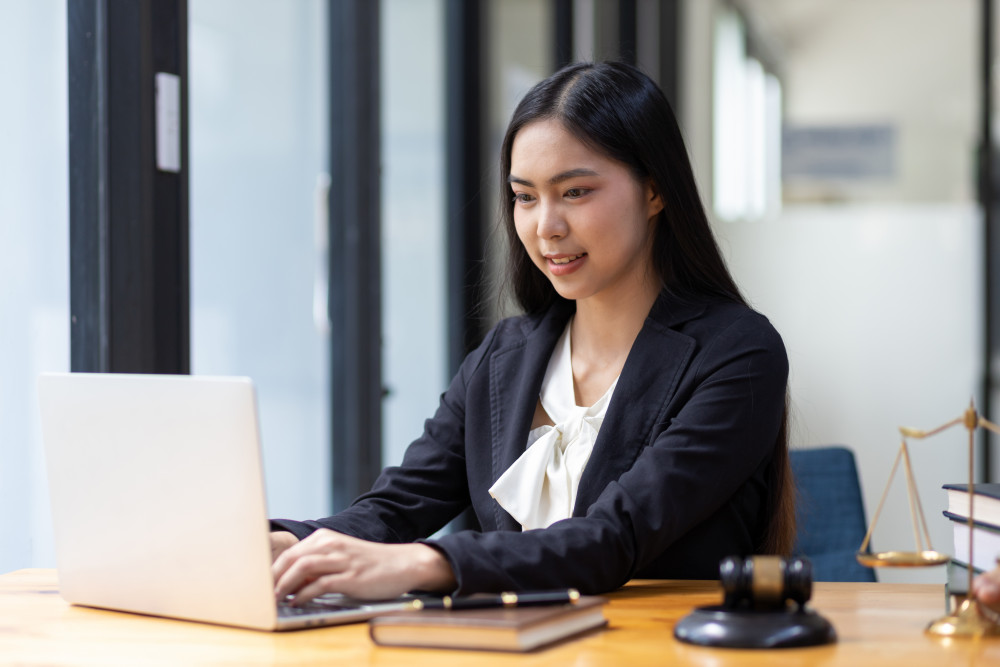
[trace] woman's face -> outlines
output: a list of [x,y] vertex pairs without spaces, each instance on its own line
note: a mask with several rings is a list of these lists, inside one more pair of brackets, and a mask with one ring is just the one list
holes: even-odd
[[663,207],[650,184],[640,183],[626,166],[594,150],[575,138],[557,120],[542,120],[525,125],[517,134],[512,145],[510,183],[514,200],[513,216],[517,234],[535,265],[544,273],[562,297],[578,301],[594,298],[619,300],[644,296],[652,289],[658,291],[659,280],[652,268],[651,252],[655,217]]

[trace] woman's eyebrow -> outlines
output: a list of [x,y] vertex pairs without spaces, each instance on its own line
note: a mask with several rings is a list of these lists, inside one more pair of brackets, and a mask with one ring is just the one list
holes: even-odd
[[[598,172],[588,168],[575,168],[557,174],[548,180],[548,184],[554,185],[572,178],[584,176],[599,176]],[[511,173],[507,179],[509,183],[515,183],[523,185],[527,187],[534,187],[533,182],[521,178]]]

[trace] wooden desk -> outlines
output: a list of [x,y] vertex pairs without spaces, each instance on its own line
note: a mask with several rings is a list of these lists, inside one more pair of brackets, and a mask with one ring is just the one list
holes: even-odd
[[370,642],[365,624],[283,633],[266,633],[69,606],[58,595],[54,570],[22,570],[0,576],[0,664],[93,665],[180,665],[203,664],[252,665],[394,665],[447,667],[453,665],[554,665],[635,667],[652,664],[737,665],[851,665],[1000,665],[1000,639],[943,641],[926,636],[923,631],[928,622],[943,613],[942,585],[816,583],[812,606],[834,623],[840,642],[822,647],[765,651],[710,649],[679,643],[672,638],[673,624],[695,606],[719,603],[720,596],[716,582],[664,581],[637,581],[608,596],[609,629],[526,655],[377,647]]

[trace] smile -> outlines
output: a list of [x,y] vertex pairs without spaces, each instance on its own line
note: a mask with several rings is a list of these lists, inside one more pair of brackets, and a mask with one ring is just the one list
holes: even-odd
[[581,254],[546,257],[548,274],[553,277],[560,277],[567,276],[576,272],[584,266],[588,260],[589,256],[586,252]]

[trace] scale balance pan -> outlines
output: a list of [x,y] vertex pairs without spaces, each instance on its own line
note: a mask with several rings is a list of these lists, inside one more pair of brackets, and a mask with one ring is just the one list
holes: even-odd
[[857,552],[856,557],[858,562],[864,566],[873,567],[920,567],[941,565],[947,563],[951,557],[936,551],[926,550],[916,552],[894,551],[871,553]]

